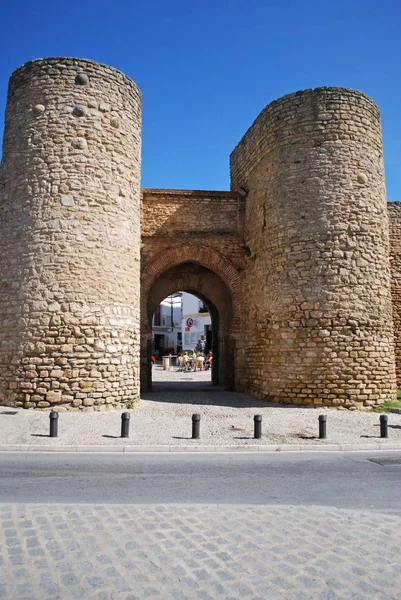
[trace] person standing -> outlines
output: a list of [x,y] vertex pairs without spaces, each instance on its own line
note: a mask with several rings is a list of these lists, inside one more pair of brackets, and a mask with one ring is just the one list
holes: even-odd
[[198,355],[196,360],[197,364],[197,368],[201,371],[203,371],[204,361],[205,359],[202,353],[200,352]]
[[210,351],[207,357],[205,364],[205,370],[207,370],[210,368],[212,368],[213,360],[213,353],[214,352]]

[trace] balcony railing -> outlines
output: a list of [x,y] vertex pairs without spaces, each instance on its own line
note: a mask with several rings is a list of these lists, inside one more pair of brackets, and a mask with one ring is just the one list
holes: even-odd
[[171,316],[165,316],[161,315],[159,320],[158,318],[159,323],[156,325],[153,321],[153,328],[162,329],[167,328],[171,329],[173,327],[172,322]]

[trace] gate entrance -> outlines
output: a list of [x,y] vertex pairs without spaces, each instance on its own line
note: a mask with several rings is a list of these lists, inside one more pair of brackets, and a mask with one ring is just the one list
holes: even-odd
[[141,312],[141,358],[140,375],[142,392],[151,390],[152,315],[163,299],[179,291],[191,293],[205,302],[211,314],[214,363],[212,384],[239,391],[244,390],[244,345],[243,336],[244,318],[243,289],[246,254],[244,250],[243,228],[244,210],[244,198],[237,193],[181,190],[144,190],[142,191]]
[[191,262],[184,262],[168,270],[155,280],[148,295],[146,309],[146,330],[142,330],[142,369],[147,371],[142,373],[142,388],[148,390],[152,389],[151,349],[152,321],[153,313],[164,298],[179,291],[187,292],[196,296],[208,305],[212,323],[211,330],[212,348],[214,360],[212,375],[212,384],[220,385],[227,389],[235,389],[235,371],[236,367],[233,352],[233,345],[230,335],[232,327],[233,313],[233,306],[231,293],[227,286],[217,274],[202,265]]

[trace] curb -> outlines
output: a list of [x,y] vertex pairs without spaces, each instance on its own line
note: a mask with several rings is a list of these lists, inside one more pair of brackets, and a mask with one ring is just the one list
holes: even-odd
[[351,452],[397,450],[401,450],[401,443],[373,442],[375,443],[337,444],[331,444],[313,445],[309,444],[301,445],[284,444],[280,445],[261,445],[225,446],[205,446],[201,445],[191,446],[156,445],[152,446],[127,445],[123,446],[68,445],[62,446],[11,444],[9,445],[0,445],[0,453],[7,452],[41,452],[45,453],[52,452],[61,453],[65,452],[70,453],[171,453],[200,453],[261,452],[267,453],[288,452]]

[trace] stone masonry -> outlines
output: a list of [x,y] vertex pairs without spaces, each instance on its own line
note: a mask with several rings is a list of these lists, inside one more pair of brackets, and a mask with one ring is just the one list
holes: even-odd
[[285,96],[265,108],[231,154],[231,187],[248,189],[246,208],[245,233],[250,254],[245,286],[248,309],[245,346],[248,359],[246,367],[247,389],[256,396],[301,404],[359,406],[373,406],[394,396],[395,378],[388,225],[379,111],[371,100],[360,92],[338,88],[319,88]]
[[391,285],[392,289],[393,315],[395,342],[396,371],[397,383],[398,388],[401,388],[401,202],[389,202],[388,207],[390,231],[390,247]]
[[54,58],[29,62],[15,72],[10,81],[1,172],[0,239],[1,273],[0,290],[0,402],[17,406],[46,408],[54,405],[79,408],[85,410],[120,404],[128,399],[135,401],[139,398],[140,180],[141,97],[134,83],[118,71],[89,61],[65,58]]
[[150,346],[152,313],[162,299],[179,290],[194,293],[207,303],[213,318],[214,382],[230,389],[247,391],[257,397],[281,402],[368,409],[394,397],[396,386],[396,356],[400,381],[400,251],[401,209],[397,203],[386,204],[380,121],[378,107],[364,94],[341,88],[320,88],[291,94],[265,107],[231,155],[231,192],[140,189],[141,96],[135,84],[118,70],[90,61],[72,58],[49,58],[30,62],[15,71],[10,80],[0,181],[0,403],[38,409],[100,410],[137,402],[141,389],[151,389]]

